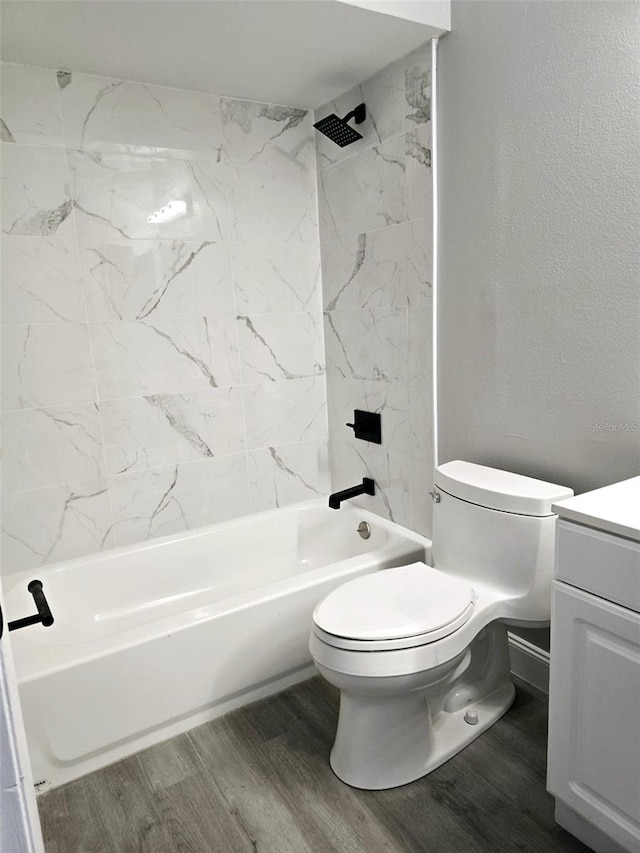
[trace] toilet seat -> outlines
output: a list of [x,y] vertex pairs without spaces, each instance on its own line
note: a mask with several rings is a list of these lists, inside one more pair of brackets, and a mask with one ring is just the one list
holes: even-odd
[[425,565],[422,561],[406,566],[384,570],[358,578],[343,585],[327,596],[315,609],[313,631],[318,639],[329,645],[347,650],[366,651],[406,649],[435,642],[453,633],[465,624],[473,612],[475,597],[474,589],[466,583]]

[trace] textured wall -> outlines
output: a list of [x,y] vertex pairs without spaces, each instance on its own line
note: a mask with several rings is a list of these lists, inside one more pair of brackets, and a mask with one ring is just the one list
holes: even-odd
[[[3,525],[4,571],[13,571],[317,496],[328,491],[327,434],[317,218],[314,135],[310,115],[300,110],[24,66],[3,66],[2,138],[3,218],[2,299],[2,395],[4,430]],[[184,214],[161,223],[152,215],[170,200],[185,201]]]
[[[336,490],[355,485],[367,474],[377,482],[377,496],[357,498],[356,503],[423,533],[429,534],[432,470],[431,361],[431,292],[432,224],[430,91],[431,47],[429,43],[316,112],[316,120],[334,112],[342,116],[364,100],[369,115],[358,128],[364,138],[342,149],[318,134],[317,149],[319,205],[332,486]],[[357,440],[345,423],[352,420],[354,408],[382,412],[382,446]]]
[[439,386],[441,461],[459,457],[551,480],[585,491],[640,473],[640,6],[636,3],[453,2],[452,33],[441,40],[439,51],[440,236]]

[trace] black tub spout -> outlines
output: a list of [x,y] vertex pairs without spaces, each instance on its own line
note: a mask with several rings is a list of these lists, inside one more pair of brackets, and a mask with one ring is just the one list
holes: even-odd
[[330,495],[329,500],[329,507],[333,509],[339,509],[342,501],[353,498],[362,494],[375,495],[375,483],[373,479],[364,477],[361,484]]

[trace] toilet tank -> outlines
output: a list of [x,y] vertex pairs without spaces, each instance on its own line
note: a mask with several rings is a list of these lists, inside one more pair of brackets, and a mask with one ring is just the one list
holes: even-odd
[[574,495],[571,489],[520,475],[459,460],[446,463],[436,468],[434,479],[436,498],[433,509],[433,560],[436,568],[471,582],[479,581],[504,593],[508,602],[506,611],[512,623],[548,621],[550,616],[550,591],[554,565],[554,541],[556,516],[551,510],[552,504]]

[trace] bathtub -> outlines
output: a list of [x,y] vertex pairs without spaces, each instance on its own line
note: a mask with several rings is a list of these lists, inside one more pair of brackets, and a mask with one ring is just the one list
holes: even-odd
[[[33,600],[27,590],[29,580],[40,578],[56,622],[48,629],[39,624],[11,633],[34,779],[39,791],[60,785],[243,705],[283,689],[314,674],[307,643],[315,604],[339,584],[360,575],[430,557],[430,541],[375,515],[346,504],[337,512],[316,501],[268,512],[131,547],[119,549],[4,577],[3,584],[8,620],[34,613]],[[371,537],[363,540],[356,529],[362,520],[370,525]]]

